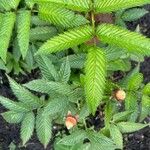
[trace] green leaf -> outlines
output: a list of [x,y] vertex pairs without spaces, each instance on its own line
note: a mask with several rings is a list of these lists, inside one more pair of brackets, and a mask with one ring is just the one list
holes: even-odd
[[77,11],[85,11],[86,12],[90,10],[90,6],[91,2],[90,0],[76,0],[78,1],[70,0],[56,0],[58,1],[54,0],[33,0],[36,2],[40,2],[42,4],[46,2],[50,2],[54,5],[57,4],[62,7],[63,7]]
[[23,120],[24,114],[25,113],[20,113],[12,111],[8,111],[6,112],[5,112],[1,114],[4,119],[9,123],[19,123]]
[[0,96],[0,103],[6,108],[13,111],[18,112],[26,112],[30,111],[30,109],[22,103],[18,103],[11,100],[2,96]]
[[0,48],[1,46],[0,52],[0,56],[5,63],[6,63],[7,51],[7,50],[9,46],[10,39],[12,34],[12,32],[14,25],[16,17],[15,13],[11,12],[6,12],[8,13],[3,14],[1,23],[0,28]]
[[67,56],[65,63],[64,61],[62,64],[59,72],[60,80],[61,81],[65,83],[67,83],[69,80],[71,74],[71,70],[68,58]]
[[50,58],[46,57],[48,56],[43,55],[43,56],[38,57],[36,60],[42,73],[43,78],[51,81],[52,80],[58,81],[58,73]]
[[50,94],[54,94],[54,93],[66,96],[68,96],[73,92],[70,86],[67,84],[62,83],[58,82],[48,81],[40,79],[36,80],[34,80],[29,82],[23,85],[31,90],[37,91],[38,92]]
[[102,49],[96,48],[94,48],[94,47],[90,49],[88,54],[87,59],[85,70],[86,74],[85,85],[85,89],[87,105],[88,105],[90,112],[92,112],[94,114],[96,110],[102,99],[103,95],[104,87],[105,87],[106,65],[106,57]]
[[29,45],[30,31],[30,26],[31,12],[26,10],[23,10],[19,11],[19,12],[17,16],[17,31],[18,35],[17,33],[18,44],[20,48],[21,53],[24,59],[26,57]]
[[62,51],[62,50],[70,48],[83,43],[91,39],[92,38],[92,34],[93,32],[92,27],[88,26],[85,26],[77,28],[64,32],[63,34],[59,34],[59,36],[57,36],[53,38],[52,38],[46,42],[46,43],[42,45],[37,53],[38,54],[47,54],[55,52]]
[[5,9],[3,10],[10,11],[12,9],[16,9],[18,7],[20,0],[10,0],[12,1],[8,0],[3,0],[1,1],[0,2],[0,9]]
[[62,27],[67,28],[75,27],[89,23],[89,21],[84,17],[82,15],[76,14],[74,12],[53,3],[41,3],[43,4],[39,5],[39,18],[42,18],[40,19],[51,23],[55,25],[62,26]]
[[138,95],[136,95],[136,94],[132,92],[128,92],[126,96],[125,103],[125,110],[129,111],[133,111],[133,113],[129,116],[129,120],[134,122],[134,120],[135,122],[138,116],[139,111],[138,113],[139,109],[138,111]]
[[111,137],[118,147],[119,149],[123,149],[123,137],[118,127],[112,124],[111,123],[110,129],[110,133]]
[[150,83],[149,83],[145,85],[143,89],[143,94],[148,95],[150,96]]
[[121,17],[124,21],[134,21],[140,18],[149,12],[143,8],[132,8],[132,9],[125,11]]
[[79,120],[80,122],[84,120],[82,119],[85,119],[88,115],[89,117],[90,113],[87,105],[86,102],[81,109],[79,115]]
[[40,141],[44,146],[46,148],[51,138],[52,134],[52,126],[51,119],[49,115],[46,115],[41,112],[39,112],[36,119],[36,130],[37,136]]
[[45,41],[51,38],[55,35],[56,35],[57,31],[56,28],[52,27],[44,26],[40,27],[31,28],[30,33],[30,40],[33,41]]
[[22,102],[33,109],[40,107],[42,104],[42,103],[38,97],[34,95],[22,86],[18,84],[18,83],[8,76],[7,76],[9,80],[10,86],[13,92],[18,99],[18,100]]
[[70,135],[68,136],[66,136],[59,141],[57,142],[64,145],[72,146],[84,141],[85,138],[87,138],[86,132],[83,130],[78,130],[74,132]]
[[147,124],[136,123],[128,122],[121,122],[117,124],[118,127],[122,133],[129,133],[137,131],[146,127],[147,126],[149,125]]
[[68,99],[66,97],[62,97],[60,98],[56,98],[48,102],[46,106],[44,108],[43,114],[48,115],[53,115],[57,113],[61,112],[67,109],[68,109],[68,104],[69,106]]
[[94,2],[95,6],[95,9],[97,13],[109,13],[113,11],[116,11],[121,9],[125,9],[138,6],[150,3],[150,1],[148,0],[101,0],[103,1],[99,0],[95,0]]
[[27,6],[32,9],[34,5],[34,0],[25,0]]
[[114,115],[113,116],[113,120],[111,121],[115,122],[126,121],[129,117],[133,111],[123,111],[125,112],[120,112]]
[[150,97],[146,95],[143,95],[142,98],[142,103],[141,101],[142,108],[141,109],[140,120],[143,121],[150,113]]
[[121,48],[126,49],[127,49],[129,53],[135,53],[133,54],[139,53],[145,56],[149,56],[150,54],[150,39],[149,39],[142,35],[138,33],[129,31],[126,29],[122,29],[124,28],[120,27],[110,24],[105,24],[105,23],[98,26],[97,33],[98,38],[99,36],[100,41],[113,45],[115,45]]
[[[69,55],[67,57],[69,61],[70,67],[73,68],[78,69],[82,69],[84,66],[84,64],[86,60],[86,54],[82,53],[81,54],[77,54]],[[65,57],[61,59],[61,63],[62,62],[67,58]]]
[[142,73],[138,73],[136,74],[135,74],[129,79],[127,87],[127,90],[132,91],[137,91],[141,85],[143,81],[143,74]]
[[21,127],[21,138],[23,142],[23,145],[25,145],[25,144],[31,137],[33,133],[34,129],[35,121],[35,117],[33,112],[30,112],[26,114],[22,122]]

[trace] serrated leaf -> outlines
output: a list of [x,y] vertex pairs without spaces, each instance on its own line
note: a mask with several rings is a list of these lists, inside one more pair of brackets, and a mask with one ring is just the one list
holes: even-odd
[[135,74],[129,79],[127,87],[127,90],[132,91],[137,91],[141,85],[141,84],[143,81],[143,74],[142,73],[139,73]]
[[62,6],[57,5],[53,3],[43,3],[39,5],[39,18],[42,18],[40,19],[51,23],[52,23],[52,24],[66,28],[70,28],[75,27],[89,23],[89,22],[84,16],[77,14],[76,14],[72,11],[62,7]]
[[95,0],[94,2],[96,11],[98,13],[109,13],[113,11],[116,11],[121,9],[125,9],[138,6],[150,3],[150,1],[148,0],[101,0],[103,1],[99,0]]
[[64,145],[72,146],[77,144],[83,141],[84,141],[85,138],[87,138],[86,132],[82,130],[78,130],[80,131],[73,132],[71,135],[67,136],[66,136],[59,141],[57,142]]
[[22,86],[20,85],[14,80],[8,76],[7,76],[9,80],[10,85],[13,92],[18,99],[18,100],[22,102],[33,109],[40,107],[42,104],[42,103],[38,97],[34,95],[29,91]]
[[31,137],[33,133],[34,129],[35,121],[35,117],[33,112],[30,112],[25,115],[21,125],[21,131],[20,135],[21,133],[21,138],[24,146],[25,144]]
[[123,111],[125,112],[120,112],[114,115],[113,116],[113,120],[111,121],[115,122],[126,121],[129,117],[133,111]]
[[39,140],[44,146],[46,148],[51,138],[52,134],[52,126],[51,119],[49,115],[46,115],[41,112],[39,112],[36,119],[36,130],[37,136]]
[[118,127],[112,124],[111,123],[110,129],[110,133],[111,137],[118,147],[119,149],[123,149],[123,137]]
[[9,123],[19,123],[23,120],[24,114],[25,113],[21,113],[20,111],[20,113],[12,111],[8,111],[6,112],[5,112],[1,114],[4,119]]
[[118,127],[122,133],[129,133],[137,131],[146,127],[147,126],[149,125],[147,124],[136,123],[130,122],[121,122],[117,124]]
[[52,38],[42,45],[39,50],[36,54],[47,54],[55,52],[62,51],[62,50],[70,48],[83,43],[91,39],[93,35],[92,34],[93,32],[92,27],[88,26],[82,26],[84,27],[75,28],[71,30],[67,31],[62,34],[59,34],[59,36],[57,36],[53,38]]
[[97,31],[97,36],[99,37],[100,41],[107,43],[111,45],[115,45],[121,48],[126,49],[127,49],[129,53],[133,53],[134,54],[138,53],[143,55],[144,56],[149,56],[150,54],[150,39],[149,39],[142,35],[136,32],[132,32],[126,29],[124,29],[121,27],[110,24],[105,24],[105,23],[98,26]]
[[12,9],[16,9],[18,7],[20,0],[10,0],[12,1],[8,0],[1,0],[0,3],[0,9],[5,9],[3,10],[10,11]]
[[47,2],[51,2],[53,5],[58,4],[60,6],[70,9],[77,11],[85,11],[86,12],[90,10],[90,6],[91,2],[90,0],[80,0],[76,1],[72,0],[56,0],[58,1],[54,0],[35,0],[33,1],[43,3]]
[[43,78],[51,81],[52,80],[58,81],[59,77],[58,79],[58,73],[54,65],[51,60],[51,59],[44,55],[45,56],[41,56],[36,59],[37,62],[42,73]]
[[24,59],[26,58],[24,57],[26,57],[29,45],[30,31],[30,24],[31,16],[31,12],[27,10],[23,10],[19,11],[19,12],[17,16],[17,34],[18,44],[20,48],[21,53]]
[[9,46],[10,39],[12,34],[12,32],[14,25],[16,17],[15,13],[11,12],[6,12],[8,13],[3,14],[1,23],[0,34],[0,48],[1,46],[0,52],[0,56],[5,63],[6,63],[7,51],[7,50]]
[[62,63],[61,67],[59,72],[60,80],[61,81],[65,83],[67,83],[69,80],[71,74],[71,70],[70,65],[68,58],[66,58],[66,61]]
[[68,96],[73,92],[71,87],[67,84],[62,83],[58,82],[48,81],[40,79],[36,80],[34,80],[29,82],[23,85],[31,90],[43,93],[51,94],[55,94],[54,93],[66,96]]
[[143,94],[148,95],[150,95],[150,83],[149,83],[145,85],[143,89]]
[[126,11],[126,13],[125,11],[121,17],[124,21],[134,21],[140,18],[149,12],[143,8],[133,8],[129,10]]
[[9,99],[2,96],[0,96],[0,103],[6,108],[13,111],[18,112],[26,112],[30,111],[30,108],[29,108],[22,103],[15,102]]
[[44,108],[43,114],[52,115],[53,115],[57,113],[61,112],[67,109],[69,105],[69,103],[67,97],[63,97],[59,98],[56,98],[47,103],[47,104]]
[[56,35],[57,31],[56,28],[47,26],[41,26],[43,27],[39,27],[31,28],[30,33],[30,40],[33,41],[45,41],[51,38],[55,35]]
[[91,48],[88,54],[87,59],[85,70],[86,75],[85,84],[85,89],[87,105],[88,105],[90,112],[92,112],[94,114],[96,110],[102,99],[103,95],[104,87],[105,87],[106,65],[106,57],[102,49],[97,48],[93,47],[94,48]]

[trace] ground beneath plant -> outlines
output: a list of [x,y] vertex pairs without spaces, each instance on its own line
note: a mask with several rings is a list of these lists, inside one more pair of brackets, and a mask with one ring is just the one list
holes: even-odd
[[[33,135],[32,139],[30,140],[26,146],[27,147],[22,147],[21,148],[19,135],[20,125],[11,125],[5,122],[3,118],[0,115],[0,150],[44,150],[44,149],[41,143],[37,140],[36,135]],[[150,128],[146,128],[142,130],[132,134],[126,135],[125,134],[124,139],[125,145],[124,150],[150,150]],[[138,20],[134,22],[127,23],[129,29],[134,30],[139,23],[139,25],[142,32],[142,33],[148,37],[150,37],[150,13],[149,13],[145,15],[145,16]],[[14,96],[11,91],[9,87],[8,82],[5,76],[4,72],[0,71],[0,95],[1,95],[14,99]],[[141,65],[141,71],[144,75],[144,81],[145,83],[150,82],[150,58],[145,58],[145,60]],[[32,79],[38,78],[40,73],[36,70],[26,76],[20,76],[16,78],[20,83],[24,83]],[[103,125],[103,121],[99,118],[95,117],[90,119],[90,123],[95,125],[95,127],[99,128]],[[47,148],[47,150],[52,150],[52,143],[50,143]],[[5,110],[0,104],[0,113],[4,112]],[[150,10],[150,5],[145,6],[145,7],[149,12]],[[145,121],[150,123],[150,117],[147,117]],[[13,147],[15,144],[17,148],[13,149]],[[12,147],[12,149],[9,148]]]

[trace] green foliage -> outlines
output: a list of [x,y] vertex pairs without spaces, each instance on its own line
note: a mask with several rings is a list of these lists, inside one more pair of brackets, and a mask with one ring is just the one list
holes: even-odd
[[124,21],[132,21],[136,20],[140,18],[149,12],[142,8],[134,8],[132,9],[131,9],[123,13],[122,18]]
[[16,17],[15,13],[11,12],[7,12],[9,13],[4,14],[0,17],[2,17],[1,23],[0,34],[0,45],[1,49],[0,52],[0,56],[5,63],[6,63],[7,51],[8,46],[9,48],[9,43],[11,36],[14,25],[14,24]]
[[103,24],[99,26],[97,30],[97,34],[100,40],[106,43],[110,44],[115,45],[121,48],[126,49],[131,53],[139,53],[143,55],[148,56],[150,55],[149,50],[150,44],[149,46],[150,41],[149,39],[137,33],[128,31],[128,30],[109,24]]
[[129,8],[138,6],[150,3],[149,0],[116,0],[118,1],[114,0],[105,0],[99,1],[101,0],[97,0],[93,1],[95,2],[95,8],[97,13],[109,13],[113,11],[117,11],[117,10]]
[[46,148],[49,142],[52,135],[52,131],[51,127],[52,129],[51,119],[49,115],[46,115],[41,112],[39,112],[36,119],[36,129],[37,135],[40,141],[44,146]]
[[71,9],[77,11],[85,11],[85,12],[90,10],[90,5],[91,1],[89,0],[80,0],[76,1],[72,0],[57,0],[59,1],[53,0],[35,0],[33,1],[43,3],[47,2],[52,3],[54,5],[58,4],[59,5],[63,7],[65,7],[69,9]]
[[[131,32],[126,29],[125,21],[131,21],[137,19],[148,12],[141,8],[131,8],[150,3],[150,0],[20,0],[11,0],[9,3],[8,0],[0,1],[0,44],[1,48],[0,53],[0,68],[4,70],[14,77],[12,71],[16,74],[31,72],[31,76],[36,71],[41,74],[39,78],[28,82],[22,85],[8,76],[10,87],[17,100],[13,100],[0,96],[0,103],[8,110],[0,115],[9,123],[21,123],[20,133],[23,146],[28,142],[35,130],[38,139],[46,148],[53,136],[52,131],[56,129],[62,131],[54,135],[56,140],[53,149],[60,150],[108,150],[123,149],[123,134],[137,131],[149,125],[136,122],[145,120],[150,111],[150,86],[143,83],[143,75],[139,73],[140,63],[144,60],[144,56],[150,56],[150,40],[139,33],[140,29],[137,27],[136,32]],[[100,26],[96,18],[97,13],[111,13],[115,11],[116,16],[115,25],[100,22]],[[89,122],[94,117],[104,119],[104,125],[102,129],[96,132],[94,127]],[[117,90],[124,91],[125,95],[125,99],[119,99],[116,94]],[[132,70],[131,60],[137,62],[137,66]],[[72,125],[72,130],[67,127]],[[115,75],[119,70],[119,75]],[[63,131],[67,128],[68,132]],[[127,8],[131,9],[125,10]]]
[[87,58],[87,60],[85,70],[86,74],[85,85],[85,90],[87,103],[91,112],[94,114],[97,108],[101,101],[102,100],[105,83],[106,69],[106,57],[102,49],[96,48],[91,48],[89,51]]
[[17,30],[18,36],[17,34],[18,43],[21,53],[24,59],[26,57],[29,46],[29,42],[30,30],[30,21],[31,13],[32,12],[28,11],[22,10],[24,11],[20,11],[17,16]]
[[82,44],[82,43],[87,41],[91,39],[92,35],[92,28],[89,26],[86,26],[78,28],[71,30],[70,30],[61,34],[60,35],[53,38],[49,40],[43,45],[42,45],[37,53],[38,54],[47,54],[60,51],[65,49],[70,48],[77,45]]
[[32,135],[34,130],[35,118],[35,117],[33,112],[30,112],[25,115],[21,125],[21,137],[23,144],[23,145],[30,139]]
[[69,10],[65,8],[62,8],[62,6],[59,6],[55,4],[44,3],[39,6],[39,18],[41,18],[43,20],[48,21],[48,22],[53,24],[56,25],[61,26],[65,28],[75,27],[78,26],[83,25],[87,23],[89,23],[89,21],[81,15],[77,14],[76,14],[72,11]]

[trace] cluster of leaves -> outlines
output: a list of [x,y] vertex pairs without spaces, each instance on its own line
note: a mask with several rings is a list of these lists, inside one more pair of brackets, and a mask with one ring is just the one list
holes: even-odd
[[[39,67],[42,75],[41,79],[37,79],[21,85],[8,76],[10,86],[18,101],[13,101],[7,98],[0,96],[0,103],[10,111],[1,114],[5,120],[10,123],[21,123],[21,131],[20,133],[23,145],[31,138],[35,127],[37,136],[40,141],[46,148],[52,136],[52,132],[53,122],[60,124],[64,124],[64,119],[68,111],[79,115],[78,125],[71,131],[69,136],[58,134],[54,147],[57,150],[69,149],[81,150],[85,149],[90,150],[106,150],[123,149],[123,134],[137,131],[149,125],[135,122],[139,121],[143,121],[150,111],[150,84],[143,85],[143,76],[139,71],[139,66],[144,57],[150,55],[150,40],[137,32],[133,32],[126,30],[124,21],[130,21],[138,18],[147,13],[146,11],[140,8],[126,10],[121,10],[150,3],[149,0],[90,0],[28,0],[24,1],[14,0],[10,3],[6,0],[4,0],[0,5],[2,19],[1,24],[0,35],[7,39],[0,40],[1,48],[1,55],[2,61],[6,62],[8,66],[12,66],[10,58],[14,59],[16,64],[21,63],[28,69],[32,69],[35,62],[35,67]],[[104,113],[105,114],[104,121],[105,126],[99,132],[95,132],[92,128],[87,128],[86,124],[86,120],[90,114],[95,114],[97,107],[102,104],[105,104]],[[96,25],[94,15],[101,13],[113,13],[115,10],[116,20],[115,25],[106,23]],[[123,112],[119,112],[118,103],[112,93],[116,90],[123,89],[127,95],[124,101],[125,107]],[[113,76],[114,71],[122,71],[124,77],[118,81]],[[138,61],[138,66],[131,71],[131,64],[130,60],[134,60]],[[13,53],[7,51],[8,47],[12,48],[13,45]],[[86,45],[92,38],[94,42],[90,45]],[[31,91],[38,93],[39,97],[31,93]],[[12,33],[14,40],[10,38]],[[141,13],[136,16],[137,11]],[[6,55],[9,60],[6,61]],[[15,23],[15,31],[13,29]],[[60,34],[56,35],[59,31]],[[36,14],[38,11],[38,17]],[[99,39],[100,43],[96,39]]]

